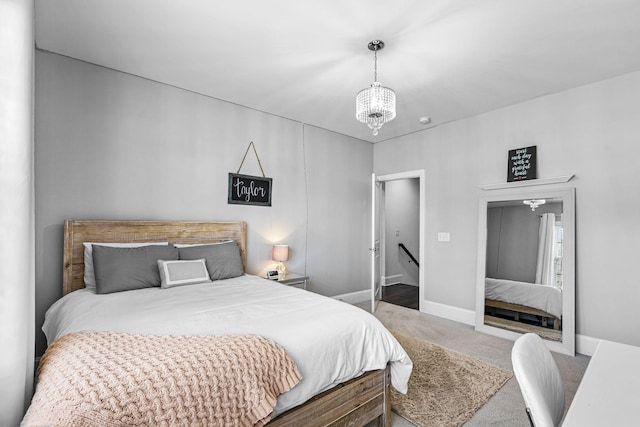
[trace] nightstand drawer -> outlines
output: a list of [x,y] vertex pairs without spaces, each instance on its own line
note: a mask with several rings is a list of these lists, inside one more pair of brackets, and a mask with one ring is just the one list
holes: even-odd
[[290,286],[301,288],[306,290],[308,278],[310,277],[294,273],[288,273],[284,279],[277,280],[277,282],[285,285]]

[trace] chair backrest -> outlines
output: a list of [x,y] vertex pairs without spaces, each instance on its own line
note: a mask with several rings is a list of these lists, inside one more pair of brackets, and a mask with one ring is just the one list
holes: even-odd
[[514,372],[520,387],[531,422],[536,427],[557,427],[563,418],[565,405],[565,394],[561,375],[551,353],[537,334],[527,333],[516,340],[512,350],[512,360]]

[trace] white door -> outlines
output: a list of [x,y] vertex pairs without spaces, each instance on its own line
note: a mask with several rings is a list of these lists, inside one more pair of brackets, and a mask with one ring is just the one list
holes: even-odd
[[370,249],[371,253],[371,313],[375,312],[376,305],[381,298],[381,258],[380,227],[380,208],[382,204],[381,200],[383,196],[383,183],[377,180],[375,173],[372,173],[372,215],[371,222],[372,226],[371,235],[371,245]]

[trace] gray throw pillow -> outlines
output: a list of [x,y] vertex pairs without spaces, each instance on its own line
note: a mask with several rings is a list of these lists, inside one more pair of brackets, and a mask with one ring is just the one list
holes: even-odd
[[127,248],[119,247],[110,247],[98,245],[93,245],[93,257],[96,285],[96,293],[103,294],[150,287],[159,287],[161,283],[157,262],[159,259],[166,260],[178,260],[178,249],[172,245],[162,246],[157,245]]
[[211,280],[217,280],[241,276],[244,272],[238,244],[234,241],[215,244],[184,247],[178,248],[179,252],[179,259],[184,260],[191,260],[205,258],[206,264]]

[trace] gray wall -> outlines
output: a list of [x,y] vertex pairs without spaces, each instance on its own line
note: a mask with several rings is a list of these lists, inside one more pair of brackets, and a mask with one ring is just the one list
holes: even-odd
[[[271,267],[270,252],[272,243],[290,244],[289,271],[310,274],[310,290],[329,296],[367,289],[369,285],[368,257],[370,177],[373,161],[372,144],[282,118],[55,54],[38,51],[36,55],[35,169],[36,186],[36,319],[38,354],[45,348],[40,329],[46,309],[61,296],[63,220],[70,219],[245,220],[248,225],[248,273],[263,274]],[[227,205],[227,173],[237,171],[250,140],[254,142],[266,175],[273,178],[272,207]],[[252,175],[262,175],[251,149],[241,172]]]
[[[638,158],[640,134],[637,117],[640,106],[640,73],[634,73],[541,98],[374,145],[217,100],[48,53],[36,53],[36,327],[41,325],[45,309],[60,296],[62,223],[65,218],[115,218],[246,220],[249,225],[249,272],[258,273],[268,269],[270,242],[281,241],[292,245],[292,258],[287,267],[293,271],[305,269],[312,275],[311,289],[329,295],[367,289],[368,200],[372,153],[374,170],[378,175],[424,169],[427,206],[425,214],[425,300],[474,311],[479,184],[505,182],[507,150],[537,144],[539,177],[576,174],[570,184],[576,187],[577,245],[576,322],[578,334],[640,345],[640,337],[635,331],[635,304],[640,298],[634,267],[640,250],[640,221],[636,221],[640,203]],[[226,174],[236,170],[249,140],[255,141],[267,175],[274,178],[274,207],[267,208],[226,205]],[[445,244],[437,242],[437,231],[450,231],[452,240]],[[260,174],[256,163],[247,164],[242,172]]]
[[[307,272],[319,286],[314,285],[311,289],[325,295],[337,295],[370,288],[370,254],[368,250],[370,246],[371,223],[370,219],[371,205],[371,172],[373,161],[373,148],[370,143],[333,133],[315,127],[306,127],[305,137],[308,184],[307,192],[309,196],[308,227]],[[365,277],[367,282],[363,283]]]
[[[636,267],[640,249],[639,192],[640,170],[636,162],[640,154],[640,129],[638,118],[640,107],[640,71],[443,125],[374,146],[374,172],[380,175],[420,169],[425,169],[426,224],[425,237],[425,300],[474,311],[477,251],[479,185],[506,182],[506,163],[508,150],[537,144],[538,176],[544,178],[575,174],[575,178],[568,184],[576,187],[576,330],[581,335],[640,345],[640,336],[637,332],[637,302],[640,298]],[[451,242],[443,245],[437,242],[437,231],[450,231]]]
[[412,178],[385,182],[384,186],[385,200],[385,276],[402,275],[401,282],[405,284],[419,285],[419,269],[413,262],[409,262],[410,258],[397,245],[402,242],[415,258],[419,260],[419,179]]

